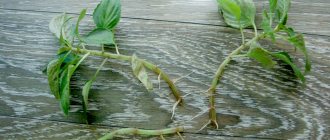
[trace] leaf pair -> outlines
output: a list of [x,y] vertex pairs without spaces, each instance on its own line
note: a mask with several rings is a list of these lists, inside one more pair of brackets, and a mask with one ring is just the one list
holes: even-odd
[[256,9],[254,4],[252,0],[218,0],[218,3],[220,8],[220,12],[221,12],[223,16],[225,21],[228,25],[238,29],[245,28],[250,26],[255,25],[254,19],[255,20]]
[[[120,0],[102,0],[95,9],[93,13],[93,18],[95,25],[96,23],[96,28],[83,38],[82,39],[83,42],[90,45],[111,44],[115,44],[114,38],[114,34],[112,31],[118,23],[120,19],[121,11],[121,7]],[[80,15],[84,15],[83,10]]]
[[50,31],[56,35],[60,40],[61,44],[66,44],[70,43],[69,46],[73,41],[75,36],[81,41],[87,44],[91,45],[110,44],[114,44],[114,36],[112,31],[115,27],[119,21],[120,17],[121,9],[120,0],[102,0],[100,4],[95,8],[93,15],[94,22],[96,25],[95,29],[85,36],[81,37],[79,34],[79,25],[81,21],[86,15],[86,8],[81,11],[75,26],[75,28],[72,22],[72,17],[71,17],[64,13],[60,15],[53,18],[50,23],[49,26]]
[[263,67],[270,68],[274,67],[276,63],[277,62],[273,61],[273,58],[278,59],[282,61],[291,66],[292,70],[293,70],[295,75],[303,82],[305,82],[305,80],[304,76],[301,72],[299,68],[294,64],[290,56],[287,52],[277,52],[273,53],[266,50],[261,47],[257,42],[253,42],[251,45],[249,52],[248,50],[247,56],[254,59],[260,63],[261,63]]

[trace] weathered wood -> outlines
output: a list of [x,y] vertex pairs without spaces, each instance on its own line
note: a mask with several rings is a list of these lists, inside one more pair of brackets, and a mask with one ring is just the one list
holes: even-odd
[[[128,18],[138,18],[159,20],[163,20],[185,22],[226,26],[222,19],[219,15],[216,0],[195,0],[191,1],[183,0],[168,0],[164,1],[154,0],[122,0],[122,16]],[[290,9],[289,20],[288,24],[295,27],[300,32],[313,34],[328,35],[330,34],[330,9],[329,11],[330,5],[327,0],[312,1],[304,0],[292,0],[292,8]],[[82,2],[78,0],[69,0],[71,1],[63,0],[52,1],[46,0],[12,0],[9,2],[5,0],[0,0],[0,8],[7,9],[42,11],[53,12],[62,12],[79,13],[82,8],[88,8],[88,13],[92,13],[92,11],[99,1],[89,0]],[[260,13],[263,7],[267,8],[267,0],[256,0],[256,5],[259,13]],[[257,15],[257,23],[261,23],[261,14]]]
[[[162,88],[151,93],[147,92],[139,82],[132,76],[129,64],[117,61],[112,61],[105,66],[92,89],[89,112],[86,119],[91,124],[100,125],[154,129],[165,128],[180,124],[191,128],[186,131],[194,134],[204,123],[207,119],[205,114],[191,121],[192,117],[207,110],[207,97],[203,94],[207,89],[215,70],[226,55],[240,43],[240,34],[235,30],[228,28],[213,26],[130,19],[122,19],[115,34],[120,47],[120,52],[124,54],[133,54],[156,63],[174,78],[178,78],[191,72],[195,72],[176,83],[184,94],[192,94],[185,98],[185,106],[177,109],[174,121],[170,120],[171,115],[170,111],[174,101],[169,95],[165,83],[161,83]],[[330,62],[329,37],[307,35],[307,44],[310,51],[314,69],[307,78],[307,86],[298,83],[288,70],[281,68],[270,70],[265,70],[250,60],[237,58],[227,70],[216,97],[218,113],[222,114],[220,120],[221,130],[216,130],[208,128],[200,133],[207,134],[246,137],[291,139],[307,138],[305,139],[329,138],[329,100]],[[41,72],[44,65],[53,58],[58,46],[58,42],[48,30],[48,22],[55,14],[48,13],[7,10],[0,10],[0,116],[7,116],[79,123],[85,123],[85,119],[81,112],[80,98],[81,86],[90,76],[102,60],[90,57],[74,77],[73,90],[73,105],[68,117],[63,116],[56,100],[49,93],[46,78]],[[87,20],[83,20],[82,27],[83,32],[91,30],[93,26],[89,16]],[[299,65],[303,65],[303,60],[298,58]],[[158,76],[152,75],[155,84]],[[300,56],[299,52],[293,55]],[[281,42],[280,46],[286,44]]]

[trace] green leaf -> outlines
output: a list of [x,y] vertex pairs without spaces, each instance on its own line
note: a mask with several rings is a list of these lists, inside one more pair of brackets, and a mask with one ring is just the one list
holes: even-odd
[[255,6],[252,0],[218,0],[218,3],[223,16],[225,21],[228,25],[233,27],[236,28],[244,28],[254,25],[252,24],[256,24],[254,22],[256,11],[256,10]]
[[274,13],[277,6],[277,0],[269,0],[269,9],[271,14],[273,14]]
[[59,90],[59,78],[60,68],[61,64],[58,59],[56,59],[51,61],[50,61],[47,67],[47,71],[48,81],[51,92],[55,97],[57,99],[61,98],[60,97]]
[[286,25],[287,20],[288,16],[288,13],[290,6],[291,1],[289,0],[277,0],[276,9],[275,7],[275,12],[277,19],[279,22],[279,24]]
[[93,18],[94,22],[98,28],[103,28],[111,30],[116,26],[120,19],[121,9],[121,7],[120,0],[103,0],[99,3],[101,4],[98,4],[93,13]]
[[260,63],[261,63],[263,67],[268,68],[272,68],[277,63],[273,61],[271,56],[270,55],[268,51],[266,51],[262,48],[260,46],[258,43],[254,42],[251,46],[249,52],[248,50],[247,56],[254,59]]
[[297,35],[288,38],[288,41],[292,44],[299,50],[304,54],[305,58],[305,73],[310,71],[311,69],[311,62],[310,62],[307,50],[305,46],[305,43],[304,38],[302,34],[295,34]]
[[149,78],[144,65],[142,61],[135,55],[132,56],[132,62],[131,60],[133,72],[136,77],[141,81],[146,88],[148,90],[152,90],[153,88],[153,86],[150,80],[149,79]]
[[54,33],[57,38],[64,40],[68,42],[72,42],[73,41],[74,33],[72,21],[72,17],[69,16],[65,13],[62,14],[57,16],[53,18],[52,19],[49,24],[49,28],[52,33]]
[[85,17],[86,13],[86,11],[88,10],[84,9],[80,12],[80,14],[77,21],[75,28],[75,34],[78,38],[79,39],[80,39],[79,30],[79,25],[82,19]]
[[84,106],[83,104],[84,110],[85,111],[86,111],[88,106],[88,100],[89,92],[93,82],[94,81],[90,80],[88,81],[87,81],[83,87],[82,92],[83,100]]
[[94,30],[87,35],[88,36],[82,37],[82,41],[86,43],[86,44],[93,45],[110,44],[114,44],[114,36],[112,32],[110,31],[111,30],[98,28]]
[[263,30],[266,34],[267,35],[273,40],[271,41],[275,41],[276,39],[272,28],[270,24],[270,20],[268,15],[265,9],[263,12],[263,16],[261,26]]
[[55,97],[56,99],[60,99],[60,80],[59,78],[61,73],[60,68],[61,70],[61,66],[66,57],[71,53],[69,52],[68,52],[63,55],[63,56],[49,62],[48,66],[47,67],[46,72],[48,77],[48,81],[51,92]]
[[276,53],[272,53],[272,56],[276,58],[281,60],[291,66],[292,70],[293,70],[295,75],[304,83],[305,82],[305,78],[303,74],[301,72],[299,68],[293,63],[291,58],[290,57],[288,53],[284,52],[280,52]]
[[84,59],[86,59],[89,54],[90,53],[86,53],[76,64],[72,64],[74,63],[80,58],[76,57],[76,59],[71,61],[70,63],[66,64],[68,66],[65,66],[63,71],[61,74],[60,87],[61,91],[60,93],[61,103],[61,107],[65,115],[68,115],[68,113],[70,106],[70,81],[71,77],[75,71]]
[[218,0],[218,1],[220,8],[222,11],[225,17],[227,17],[227,16],[231,18],[233,15],[237,21],[239,21],[241,16],[241,11],[240,7],[236,2],[229,0]]
[[71,77],[70,73],[74,73],[71,71],[73,71],[74,65],[69,65],[68,67],[63,74],[61,86],[61,97],[60,104],[61,102],[61,107],[65,115],[68,115],[69,110],[70,106],[70,81]]

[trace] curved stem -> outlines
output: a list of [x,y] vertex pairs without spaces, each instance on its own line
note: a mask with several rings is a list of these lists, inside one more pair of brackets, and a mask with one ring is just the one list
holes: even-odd
[[183,132],[184,128],[182,127],[173,127],[175,128],[170,128],[158,130],[148,130],[132,128],[125,128],[113,131],[114,132],[109,133],[102,137],[97,140],[106,140],[111,139],[115,137],[115,135],[121,135],[132,134],[139,135],[156,136],[160,136],[168,134],[176,134],[182,132]]
[[246,43],[245,42],[245,38],[243,30],[243,28],[240,28],[240,30],[242,38],[242,44]]
[[[176,100],[176,101],[180,101],[182,104],[182,98],[179,91],[175,85],[174,84],[174,83],[165,72],[163,72],[160,68],[153,64],[145,60],[141,59],[140,59],[143,63],[145,67],[151,70],[155,73],[159,75],[161,75],[161,77],[169,86],[172,91],[172,94],[175,96]],[[64,47],[64,49],[73,51],[74,52],[83,54],[90,53],[90,55],[98,56],[107,58],[120,60],[127,61],[131,62],[132,56],[123,55],[119,54],[115,54],[111,53],[98,51],[94,50],[80,49],[73,47]]]
[[216,128],[218,128],[217,117],[215,106],[215,93],[218,83],[222,76],[224,72],[225,68],[231,60],[233,56],[237,55],[244,49],[250,46],[251,43],[266,37],[264,36],[266,35],[262,34],[256,37],[255,37],[246,43],[243,44],[228,55],[225,59],[220,65],[216,72],[211,84],[210,88],[208,89],[209,99],[209,114],[210,124],[214,126],[216,126]]

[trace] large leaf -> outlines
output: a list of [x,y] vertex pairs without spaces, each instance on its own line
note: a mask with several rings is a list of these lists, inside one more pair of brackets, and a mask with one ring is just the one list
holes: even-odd
[[144,65],[142,61],[138,58],[136,57],[138,56],[134,55],[132,57],[132,62],[131,60],[133,72],[136,77],[141,81],[146,88],[148,90],[152,90],[153,88],[153,86],[150,80],[149,79],[149,78]]
[[271,55],[267,52],[269,51],[266,51],[262,48],[261,48],[259,44],[255,42],[255,43],[252,44],[249,51],[248,50],[247,56],[254,59],[260,63],[261,63],[263,67],[267,68],[271,68],[277,63],[273,61]]
[[288,38],[288,41],[292,44],[299,50],[302,52],[303,52],[303,53],[305,57],[305,72],[309,72],[311,69],[311,65],[308,54],[307,50],[305,46],[305,43],[304,38],[302,34],[295,34],[297,35]]
[[98,4],[93,13],[93,18],[94,22],[98,28],[103,28],[111,30],[116,26],[120,19],[121,9],[121,7],[120,0],[103,0],[99,3],[101,4]]
[[304,76],[301,72],[299,68],[292,62],[292,60],[288,54],[289,53],[283,52],[280,52],[276,53],[272,53],[272,56],[276,58],[281,60],[291,66],[292,70],[293,70],[295,75],[304,83],[305,82],[305,78]]
[[82,37],[82,41],[86,43],[86,44],[93,45],[108,44],[106,45],[113,44],[114,44],[114,36],[112,32],[113,31],[111,31],[107,29],[98,28],[94,30],[87,35],[88,36]]
[[256,24],[254,22],[256,11],[256,10],[255,6],[252,0],[218,0],[219,5],[220,9],[225,21],[228,25],[233,27],[236,28],[244,28],[254,25],[252,24]]
[[53,18],[52,19],[49,24],[49,28],[52,33],[54,33],[57,38],[62,39],[68,42],[72,42],[74,37],[74,30],[72,22],[72,17],[69,16],[65,13],[62,14],[57,16]]

